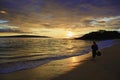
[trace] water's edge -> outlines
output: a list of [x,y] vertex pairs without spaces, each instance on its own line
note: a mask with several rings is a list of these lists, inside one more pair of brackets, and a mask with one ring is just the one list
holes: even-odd
[[[57,55],[52,57],[48,57],[40,59],[26,61],[16,62],[12,62],[0,64],[1,65],[0,68],[0,74],[13,72],[21,70],[28,69],[43,65],[51,61],[58,60],[59,60],[72,57],[77,56],[83,55],[90,52],[91,50],[90,46],[85,49],[87,50],[84,50],[78,53],[67,55],[60,55],[62,56]],[[105,40],[107,41],[102,41],[98,43],[99,49],[101,49],[112,46],[113,45],[117,44],[118,43],[114,40]]]

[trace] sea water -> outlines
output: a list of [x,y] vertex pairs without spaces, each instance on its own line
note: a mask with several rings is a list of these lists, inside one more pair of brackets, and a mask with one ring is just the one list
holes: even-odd
[[[26,69],[32,68],[46,64],[52,61],[63,59],[71,57],[78,56],[86,54],[91,51],[91,47],[92,43],[91,41],[77,40],[61,39],[43,38],[0,38],[0,73],[7,73],[16,71]],[[111,46],[112,45],[116,43],[116,41],[114,40],[105,40],[107,41],[103,41],[97,42],[99,49],[100,49]]]

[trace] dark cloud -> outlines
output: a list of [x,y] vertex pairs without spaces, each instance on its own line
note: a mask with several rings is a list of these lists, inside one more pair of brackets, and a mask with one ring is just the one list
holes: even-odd
[[[63,10],[71,11],[71,13],[76,13],[76,16],[78,13],[79,17],[81,15],[90,15],[94,16],[94,15],[98,16],[99,14],[99,16],[106,15],[119,15],[120,13],[119,9],[120,7],[120,1],[118,0],[0,0],[0,9],[7,10],[13,13],[26,14],[30,14],[32,12],[36,13],[40,12],[38,13],[42,13],[45,11],[43,10],[48,10],[48,12],[52,12],[54,13],[53,11],[58,9],[58,10],[62,9]],[[49,7],[46,7],[47,6]],[[75,12],[72,12],[73,11]]]
[[24,33],[22,31],[13,29],[8,28],[6,29],[3,28],[2,30],[0,27],[0,34],[2,31],[2,33],[6,32],[11,33]]
[[119,15],[120,11],[119,12],[120,4],[119,6],[120,2],[120,1],[116,0],[68,0],[70,1],[66,0],[52,0],[50,1],[58,2],[58,5],[59,3],[62,7],[63,5],[65,9],[66,8],[70,10],[73,10],[73,12],[78,14],[81,15],[90,16],[88,15],[93,16],[113,16],[111,15],[115,16],[113,15]]
[[83,21],[86,25],[87,24],[91,22],[96,20],[91,20],[93,19],[89,20],[85,20]]
[[99,23],[103,24],[107,22],[105,21],[98,21],[98,23]]

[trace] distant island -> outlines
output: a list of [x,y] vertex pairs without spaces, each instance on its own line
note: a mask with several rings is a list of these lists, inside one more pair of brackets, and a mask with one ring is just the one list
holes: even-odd
[[0,38],[52,38],[47,36],[42,36],[30,35],[16,35],[12,36],[0,36]]
[[116,39],[120,39],[120,33],[116,31],[108,31],[104,30],[100,30],[98,31],[89,33],[84,35],[84,36],[76,38],[75,39],[88,40],[103,40]]

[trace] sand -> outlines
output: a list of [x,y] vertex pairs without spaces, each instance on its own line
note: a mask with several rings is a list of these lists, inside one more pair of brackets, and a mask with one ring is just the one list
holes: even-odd
[[[57,77],[51,80],[120,80],[120,44],[116,44],[118,45],[115,45],[111,47],[105,48],[101,50],[102,54],[102,56],[98,57],[97,57],[95,61],[91,61],[91,58],[90,57],[87,59],[83,61],[83,63],[77,66],[75,66],[77,67],[69,71],[68,72],[58,76],[59,77]],[[89,54],[91,54],[90,52]]]

